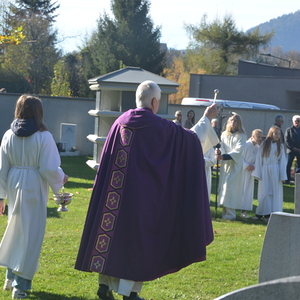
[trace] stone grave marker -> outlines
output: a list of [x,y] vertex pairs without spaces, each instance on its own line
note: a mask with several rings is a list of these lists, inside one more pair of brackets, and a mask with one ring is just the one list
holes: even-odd
[[66,152],[74,152],[75,149],[76,151],[76,129],[77,125],[76,124],[62,123],[61,124],[61,139],[62,147],[65,153]]

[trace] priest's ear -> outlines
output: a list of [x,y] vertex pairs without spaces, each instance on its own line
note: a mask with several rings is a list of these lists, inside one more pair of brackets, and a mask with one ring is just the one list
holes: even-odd
[[151,108],[154,114],[155,114],[157,113],[159,109],[160,101],[158,100],[154,97],[151,101]]

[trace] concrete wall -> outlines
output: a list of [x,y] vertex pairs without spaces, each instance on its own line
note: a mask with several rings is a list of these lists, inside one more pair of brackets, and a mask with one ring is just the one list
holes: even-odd
[[300,69],[296,69],[292,68],[282,67],[266,64],[249,61],[239,60],[238,67],[238,75],[255,76],[265,76],[286,77],[300,77]]
[[272,77],[238,76],[212,75],[190,74],[190,84],[189,97],[193,97],[214,98],[214,89],[219,89],[218,99],[252,102],[270,104],[278,106],[280,109],[293,110],[300,110],[300,77]]
[[[54,139],[56,142],[60,141],[60,129],[61,123],[66,123],[77,124],[76,135],[76,147],[80,154],[81,155],[93,155],[93,143],[87,140],[87,135],[93,133],[94,131],[95,118],[89,115],[88,111],[95,108],[95,99],[77,98],[49,97],[41,96],[44,109],[44,121],[50,131],[53,135]],[[10,124],[14,118],[14,114],[15,104],[20,95],[21,94],[1,93],[0,96],[0,139],[1,139],[6,130],[9,129]]]
[[[92,155],[94,144],[87,139],[88,134],[94,134],[95,117],[89,115],[87,111],[95,109],[95,99],[74,98],[52,97],[41,97],[44,108],[44,118],[45,122],[53,136],[56,142],[60,141],[60,129],[61,123],[66,123],[77,124],[76,139],[77,144],[76,148],[80,151],[80,155]],[[268,130],[274,123],[275,116],[282,113],[285,117],[285,121],[283,125],[283,130],[292,125],[292,115],[300,113],[296,111],[264,111],[256,110],[234,109],[235,112],[241,114],[248,138],[253,130],[257,128],[262,129],[266,136]],[[20,94],[15,94],[6,93],[0,95],[0,139],[10,125],[14,117],[15,104]],[[196,106],[184,106],[177,104],[170,104],[168,107],[168,115],[174,115],[177,110],[181,110],[183,114],[183,123],[186,118],[188,110],[193,109],[195,112],[197,121],[202,116],[205,108]],[[225,108],[222,115],[228,115],[231,111]],[[225,118],[223,124],[227,121]]]

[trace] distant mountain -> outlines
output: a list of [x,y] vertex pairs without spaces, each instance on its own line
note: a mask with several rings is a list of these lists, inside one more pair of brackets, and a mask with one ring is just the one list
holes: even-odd
[[271,39],[270,47],[280,46],[284,52],[291,50],[300,51],[300,9],[294,13],[286,14],[281,16],[277,18],[261,24],[248,30],[248,31],[252,31],[258,27],[260,28],[260,33],[265,33],[274,30],[275,34],[272,40]]

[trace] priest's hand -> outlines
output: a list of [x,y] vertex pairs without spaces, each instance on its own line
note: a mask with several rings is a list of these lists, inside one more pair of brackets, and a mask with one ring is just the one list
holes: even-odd
[[216,104],[212,104],[212,105],[207,107],[204,112],[204,116],[205,116],[210,120],[217,116],[218,111],[217,108],[217,104],[215,103]]

